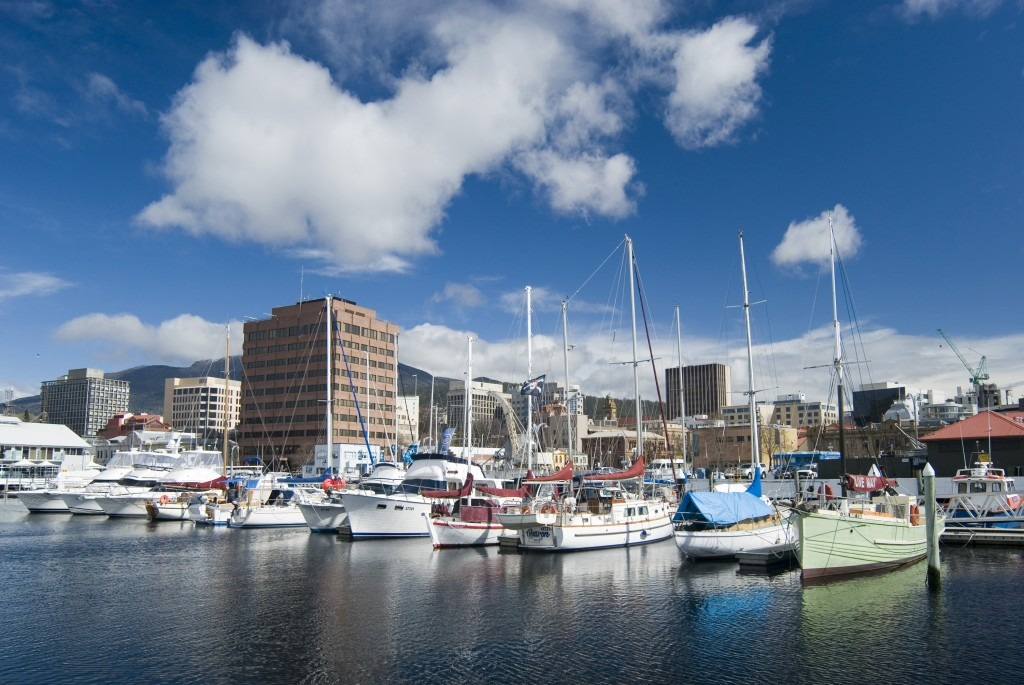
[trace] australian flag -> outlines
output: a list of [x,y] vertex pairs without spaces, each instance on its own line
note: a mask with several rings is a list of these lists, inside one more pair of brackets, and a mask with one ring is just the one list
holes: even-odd
[[520,394],[541,397],[543,393],[543,388],[546,376],[546,374],[527,381],[522,384]]

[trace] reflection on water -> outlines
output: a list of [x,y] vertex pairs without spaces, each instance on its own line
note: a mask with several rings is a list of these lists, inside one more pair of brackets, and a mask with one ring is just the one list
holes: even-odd
[[[568,554],[507,554],[494,548],[433,551],[428,540],[349,541],[299,530],[244,530],[86,517],[30,515],[15,501],[0,505],[0,552],[6,620],[0,635],[0,683],[50,683],[59,677],[68,683],[455,683],[788,682],[937,680],[1005,680],[1022,667],[1013,633],[1020,610],[1021,552],[1003,550],[944,550],[943,587],[936,595],[925,589],[923,564],[878,577],[803,588],[796,570],[770,577],[738,574],[736,564],[682,562],[672,542],[625,549]],[[982,638],[1001,660],[985,661],[971,656]]]

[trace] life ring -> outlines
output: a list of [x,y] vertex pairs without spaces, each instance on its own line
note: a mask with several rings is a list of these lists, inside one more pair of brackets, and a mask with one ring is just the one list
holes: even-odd
[[555,505],[551,503],[545,503],[540,509],[540,514],[553,514],[557,512],[557,509]]
[[818,487],[818,495],[824,495],[825,499],[829,500],[834,498],[834,494],[832,488],[829,484],[826,483]]
[[165,494],[160,496],[160,503],[163,504],[167,504],[171,501],[168,495]]
[[920,513],[918,505],[910,505],[910,523],[912,526],[916,526],[920,524]]
[[520,510],[521,514],[527,514],[531,513],[531,508],[529,504],[523,504]]

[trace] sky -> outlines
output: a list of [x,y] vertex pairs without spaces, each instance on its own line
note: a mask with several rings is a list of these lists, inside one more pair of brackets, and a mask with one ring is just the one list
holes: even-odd
[[[631,320],[624,256],[625,235],[631,238],[641,296],[636,302],[639,394],[654,400],[666,366],[729,363],[737,404],[750,384],[762,400],[788,393],[829,400],[834,342],[828,234],[830,221],[836,236],[839,318],[850,384],[889,382],[950,398],[985,358],[991,383],[1024,393],[1024,319],[1018,297],[1024,253],[1024,4],[1019,0],[754,0],[673,2],[610,0],[187,2],[0,0],[0,387],[18,397],[39,394],[40,383],[84,366],[112,372],[146,364],[185,365],[222,356],[228,329],[233,353],[241,352],[242,321],[267,317],[272,308],[331,294],[357,302],[399,326],[399,360],[433,375],[519,381],[542,374],[592,395],[634,396]],[[747,275],[753,373],[748,374],[742,267]]]

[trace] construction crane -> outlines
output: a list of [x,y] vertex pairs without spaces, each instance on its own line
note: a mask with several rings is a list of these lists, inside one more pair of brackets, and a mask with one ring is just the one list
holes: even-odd
[[987,360],[986,356],[982,355],[978,364],[974,369],[972,367],[950,337],[939,327],[938,331],[946,341],[958,357],[964,366],[970,372],[970,382],[974,388],[976,401],[980,402],[980,387],[983,382],[989,380],[990,377],[987,371]]

